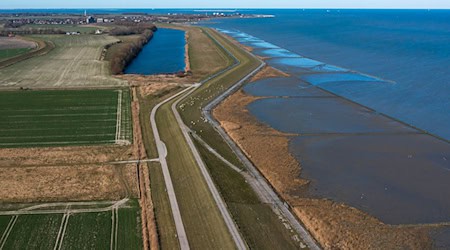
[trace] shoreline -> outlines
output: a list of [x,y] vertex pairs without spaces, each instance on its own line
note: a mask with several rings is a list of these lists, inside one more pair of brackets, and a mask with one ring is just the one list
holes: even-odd
[[[296,215],[323,247],[327,249],[338,246],[342,248],[395,248],[404,247],[416,249],[431,248],[431,241],[427,235],[429,229],[436,227],[432,225],[419,226],[411,225],[407,227],[401,225],[397,226],[385,224],[368,214],[353,207],[326,199],[315,199],[293,195],[291,191],[299,187],[308,185],[309,181],[301,178],[301,166],[289,151],[289,142],[293,135],[280,132],[258,121],[247,109],[247,105],[263,97],[256,97],[247,94],[241,89],[226,99],[212,112],[228,134],[239,146],[276,190],[291,206]],[[264,71],[256,75],[251,82],[264,78],[277,77],[282,77],[282,74],[267,73],[267,67]],[[379,242],[381,237],[384,242]]]

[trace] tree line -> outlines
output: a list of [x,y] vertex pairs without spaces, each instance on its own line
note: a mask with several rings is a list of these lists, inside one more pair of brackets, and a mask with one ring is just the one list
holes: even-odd
[[0,36],[7,36],[11,34],[18,35],[24,35],[43,34],[65,34],[65,31],[61,30],[62,29],[46,28],[22,28],[18,29],[6,28],[4,29],[0,29]]

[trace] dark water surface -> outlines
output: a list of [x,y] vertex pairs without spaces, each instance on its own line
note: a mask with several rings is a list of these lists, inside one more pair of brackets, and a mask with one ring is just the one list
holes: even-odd
[[142,50],[136,58],[129,64],[125,70],[125,74],[141,74],[146,75],[170,73],[175,73],[180,71],[184,71],[185,65],[185,32],[183,31],[171,29],[165,29],[161,28],[154,33],[154,37],[150,41]]
[[[450,144],[446,141],[404,123],[403,119],[386,110],[399,110],[410,105],[409,118],[432,119],[433,115],[442,115],[443,120],[428,120],[429,125],[437,121],[435,128],[440,128],[440,135],[447,133],[449,126],[442,128],[442,121],[448,118],[447,98],[440,98],[449,93],[445,84],[430,80],[442,93],[434,95],[424,89],[418,90],[413,87],[408,91],[399,93],[395,89],[402,85],[380,75],[365,74],[350,68],[332,65],[294,53],[253,36],[234,30],[219,30],[236,38],[246,45],[254,46],[254,53],[266,57],[269,65],[289,73],[291,77],[263,79],[247,85],[243,88],[248,94],[270,98],[260,99],[248,105],[249,111],[262,122],[280,131],[299,134],[291,140],[289,148],[302,167],[302,177],[311,180],[311,185],[305,189],[300,188],[296,192],[300,195],[315,197],[325,197],[339,202],[343,202],[367,212],[386,223],[393,224],[437,223],[450,221]],[[448,231],[438,230],[432,236],[436,243],[444,244]],[[421,105],[434,114],[428,117],[413,107]],[[373,101],[376,105],[365,105]],[[378,104],[385,108],[378,109]],[[407,76],[415,75],[414,71]]]
[[450,157],[448,144],[427,135],[412,135],[408,134],[388,135],[361,135],[357,136],[346,134],[347,135],[301,136],[293,139],[290,144],[292,153],[300,160],[303,167],[302,176],[312,181],[306,193],[316,197],[331,197],[335,200],[344,202],[369,213],[387,223],[394,224],[435,223],[449,221],[450,211],[450,192],[449,188],[450,168],[448,161]]

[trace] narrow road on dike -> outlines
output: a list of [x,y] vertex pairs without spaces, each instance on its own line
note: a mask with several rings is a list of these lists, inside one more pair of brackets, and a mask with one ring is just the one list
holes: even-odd
[[168,165],[166,160],[167,152],[165,145],[161,140],[155,118],[157,110],[164,104],[170,101],[188,91],[194,88],[194,85],[174,95],[165,100],[158,104],[152,109],[150,117],[150,121],[155,141],[157,148],[159,159],[161,166],[169,200],[176,229],[179,242],[181,250],[185,250],[190,249],[187,237],[181,215],[178,203],[169,170]]

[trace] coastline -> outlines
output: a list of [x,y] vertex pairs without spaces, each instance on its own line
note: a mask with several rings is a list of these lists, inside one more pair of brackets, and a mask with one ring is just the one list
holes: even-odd
[[[242,89],[225,99],[213,112],[214,115],[231,138],[235,141],[248,157],[258,168],[264,176],[273,186],[280,196],[288,202],[300,220],[325,249],[330,249],[335,247],[356,249],[389,248],[399,248],[422,249],[431,247],[431,242],[427,234],[431,226],[399,226],[387,225],[366,213],[344,204],[335,202],[325,199],[314,199],[294,195],[292,191],[299,187],[308,185],[308,180],[300,178],[301,166],[289,151],[289,142],[293,135],[282,133],[260,122],[246,110],[247,105],[263,97],[248,96]],[[286,76],[267,68],[252,78],[252,82],[265,78]]]

